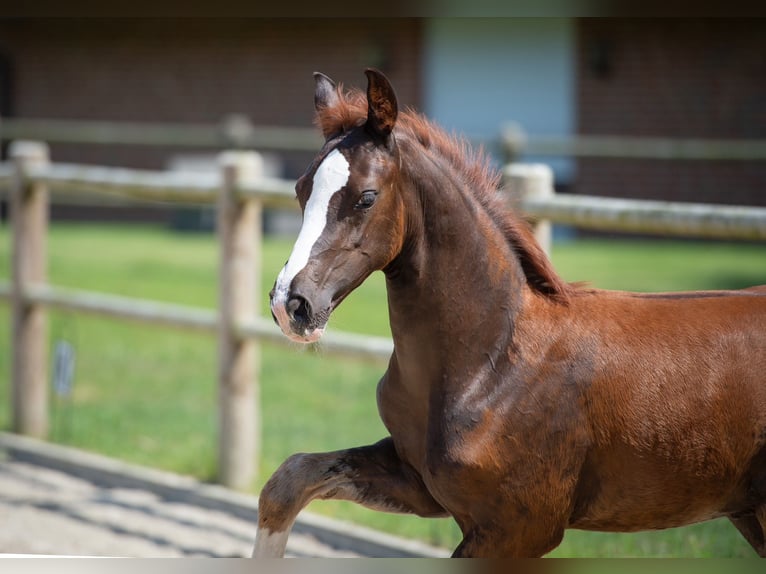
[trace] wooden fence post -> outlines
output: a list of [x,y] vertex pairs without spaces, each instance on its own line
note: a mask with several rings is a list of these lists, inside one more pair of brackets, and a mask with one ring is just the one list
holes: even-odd
[[518,162],[527,144],[527,135],[521,125],[515,122],[508,122],[501,127],[500,141],[502,154],[504,159],[504,163],[509,164]]
[[[516,206],[524,199],[541,198],[551,197],[555,194],[553,181],[553,172],[547,164],[534,164],[512,163],[505,166],[503,170],[503,181],[506,191],[509,195],[509,201]],[[550,220],[541,219],[533,222],[533,228],[536,239],[545,252],[550,255],[552,240],[552,225]]]
[[47,275],[48,190],[44,184],[27,181],[26,175],[29,169],[45,167],[49,162],[49,148],[44,142],[16,141],[10,146],[9,155],[15,165],[15,178],[12,188],[10,202],[12,229],[11,301],[12,315],[12,373],[12,427],[14,432],[43,439],[47,437],[49,425],[47,371],[47,322],[43,305],[25,302],[24,289],[30,283],[45,283]]
[[260,414],[258,377],[260,365],[259,347],[254,340],[243,337],[238,327],[244,321],[256,317],[259,300],[262,228],[261,217],[261,204],[257,199],[239,197],[237,191],[243,180],[259,178],[263,168],[262,157],[256,152],[223,152],[219,159],[222,177],[222,186],[217,205],[217,226],[220,246],[219,281],[218,387],[219,391],[218,426],[218,478],[220,483],[228,487],[242,490],[250,487],[256,475],[260,454]]

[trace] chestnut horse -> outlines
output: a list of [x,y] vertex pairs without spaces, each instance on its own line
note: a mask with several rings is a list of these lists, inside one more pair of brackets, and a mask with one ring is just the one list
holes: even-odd
[[304,218],[295,246],[271,293],[272,313],[287,338],[306,343],[319,340],[332,311],[376,269],[385,273],[394,350],[376,393],[380,415],[390,435],[375,444],[328,453],[293,455],[282,464],[261,491],[254,557],[283,555],[289,531],[299,511],[313,499],[346,499],[377,510],[454,517],[464,536],[453,555],[469,557],[541,556],[558,546],[566,528],[627,532],[674,527],[727,516],[761,556],[766,556],[766,286],[736,291],[643,294],[597,290],[566,283],[558,276],[523,220],[506,208],[498,193],[499,179],[483,156],[411,111],[400,112],[390,82],[377,70],[367,70],[367,91],[346,91],[321,74],[315,74],[317,122],[327,141],[295,188]]

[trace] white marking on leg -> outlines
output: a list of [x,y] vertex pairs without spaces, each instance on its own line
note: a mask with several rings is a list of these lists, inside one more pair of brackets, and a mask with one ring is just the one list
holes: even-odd
[[259,528],[256,533],[256,537],[252,555],[253,558],[279,558],[284,557],[289,531],[279,532],[272,532],[266,528]]
[[305,207],[302,226],[295,244],[287,263],[278,275],[272,301],[272,310],[283,332],[290,337],[289,320],[286,308],[290,285],[295,276],[307,265],[312,249],[326,227],[329,204],[333,196],[347,184],[350,174],[350,167],[348,161],[336,148],[326,156],[314,174],[312,192]]

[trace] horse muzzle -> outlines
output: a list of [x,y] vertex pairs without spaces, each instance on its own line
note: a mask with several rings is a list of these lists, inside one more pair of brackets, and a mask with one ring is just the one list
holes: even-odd
[[331,309],[318,308],[306,297],[297,293],[286,292],[275,289],[270,293],[270,305],[273,318],[285,336],[295,342],[307,344],[317,342],[323,335]]

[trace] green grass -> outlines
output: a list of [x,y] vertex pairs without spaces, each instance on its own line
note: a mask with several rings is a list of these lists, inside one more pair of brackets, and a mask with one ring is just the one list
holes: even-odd
[[[216,409],[215,340],[206,335],[63,312],[50,312],[50,342],[65,338],[77,349],[76,382],[71,398],[52,398],[52,441],[212,481],[215,474]],[[337,361],[309,349],[262,346],[261,387],[263,442],[260,472],[252,488],[256,493],[272,471],[292,452],[325,451],[376,441],[386,434],[375,409],[375,387],[382,368],[352,361]],[[154,226],[54,225],[49,242],[49,273],[52,284],[205,307],[215,307],[217,250],[213,236],[201,234],[176,234]],[[553,261],[566,280],[587,280],[597,287],[646,291],[739,287],[766,282],[766,259],[762,245],[661,241],[591,240],[555,245]],[[753,553],[727,521],[715,521],[682,529],[626,535],[569,531],[554,556],[749,556]],[[452,548],[459,540],[459,531],[450,520],[429,520],[373,512],[348,503],[330,501],[313,503],[310,510]],[[347,299],[331,320],[331,329],[389,335],[383,278],[377,273]],[[0,378],[0,428],[9,429],[9,315],[7,305],[0,306]],[[262,313],[267,314],[266,293],[290,251],[291,241],[267,240],[264,246],[261,297]],[[0,278],[7,279],[9,267],[9,231],[0,226]]]

